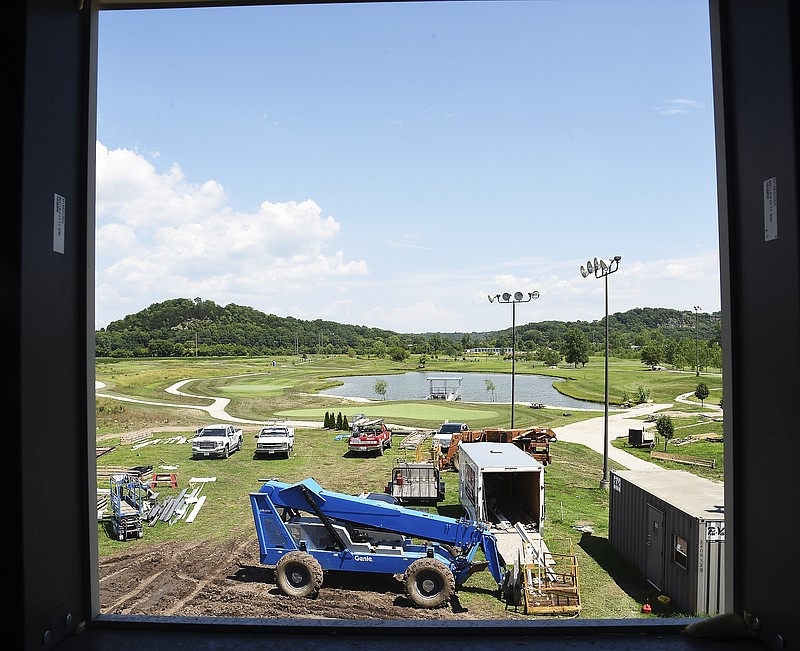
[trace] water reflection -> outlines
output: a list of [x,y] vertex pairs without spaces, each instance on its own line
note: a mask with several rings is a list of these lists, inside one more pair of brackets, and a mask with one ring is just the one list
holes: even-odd
[[[428,378],[462,378],[461,387],[461,400],[468,402],[501,402],[509,403],[511,399],[511,374],[481,373],[465,373],[410,372],[399,375],[381,375],[342,377],[331,378],[340,381],[342,385],[323,391],[323,395],[379,400],[385,398],[374,391],[376,381],[383,380],[386,384],[385,399],[390,400],[423,400],[427,398],[430,386]],[[554,382],[564,381],[550,377],[535,375],[515,375],[515,399],[517,403],[541,403],[545,405],[578,409],[599,409],[601,404],[573,399],[558,392],[553,386]],[[487,380],[495,387],[493,392],[487,388]]]

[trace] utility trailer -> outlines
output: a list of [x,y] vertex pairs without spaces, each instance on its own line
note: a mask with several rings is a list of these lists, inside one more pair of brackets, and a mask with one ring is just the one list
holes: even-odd
[[512,443],[530,456],[547,466],[552,460],[550,449],[550,443],[556,440],[556,435],[552,429],[544,427],[532,427],[521,429],[511,429],[489,428],[481,430],[464,430],[453,433],[447,446],[435,446],[435,436],[432,452],[435,461],[442,470],[449,467],[459,470],[459,459],[458,455],[461,444],[466,443],[484,442],[501,443]]
[[[292,485],[271,479],[250,496],[262,564],[275,567],[276,582],[280,591],[289,596],[312,597],[318,595],[326,571],[364,572],[401,576],[407,596],[417,606],[427,608],[443,607],[472,573],[487,567],[497,583],[498,596],[515,593],[506,584],[508,576],[494,536],[483,523],[445,517],[359,496],[346,495],[325,490],[312,477]],[[486,562],[475,563],[474,559],[479,548],[483,552]]]
[[445,483],[440,478],[440,468],[432,462],[411,462],[399,459],[394,464],[390,480],[387,485],[386,492],[394,497],[400,504],[434,504],[443,500],[445,496]]
[[522,522],[536,532],[540,532],[545,512],[544,479],[544,465],[512,443],[473,442],[459,445],[459,500],[470,519],[487,523]]
[[629,428],[628,433],[628,444],[633,447],[647,447],[652,448],[655,444],[655,436],[652,430],[649,431],[643,428]]

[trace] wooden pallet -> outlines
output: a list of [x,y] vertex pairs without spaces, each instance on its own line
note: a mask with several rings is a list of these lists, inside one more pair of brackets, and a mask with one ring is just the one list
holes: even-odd
[[678,455],[651,450],[650,454],[652,458],[690,465],[701,466],[714,469],[716,465],[716,459],[705,459],[703,458]]

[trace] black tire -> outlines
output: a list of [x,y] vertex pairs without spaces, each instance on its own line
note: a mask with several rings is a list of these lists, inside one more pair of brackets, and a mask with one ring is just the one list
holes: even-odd
[[403,580],[406,594],[415,605],[425,608],[436,608],[445,605],[453,595],[456,589],[454,576],[448,567],[438,559],[425,557],[414,561],[405,572]]
[[459,472],[460,468],[460,449],[457,449],[453,456],[451,461],[453,469],[457,472]]
[[276,582],[281,592],[289,596],[316,598],[323,581],[323,573],[319,562],[308,553],[297,551],[293,551],[282,557],[276,566]]
[[230,454],[230,450],[228,446],[226,445],[224,449],[223,456],[225,459],[229,458]]

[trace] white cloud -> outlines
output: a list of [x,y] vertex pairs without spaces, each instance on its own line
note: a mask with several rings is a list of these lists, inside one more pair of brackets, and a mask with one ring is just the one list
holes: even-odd
[[667,115],[685,114],[693,110],[704,108],[704,104],[695,100],[680,98],[676,98],[674,99],[664,100],[664,105],[655,107],[656,111],[662,114]]
[[361,259],[348,259],[344,251],[327,249],[340,233],[340,224],[331,216],[324,216],[320,207],[312,200],[278,203],[264,201],[254,214],[235,212],[228,206],[223,188],[213,180],[198,184],[188,183],[177,164],[164,175],[137,153],[126,150],[110,150],[97,143],[97,247],[96,272],[98,324],[102,325],[129,312],[118,313],[119,303],[137,297],[139,310],[150,303],[181,296],[198,296],[223,303],[237,302],[237,296],[247,296],[249,306],[258,298],[284,291],[302,291],[327,284],[330,280],[369,274],[367,263]]

